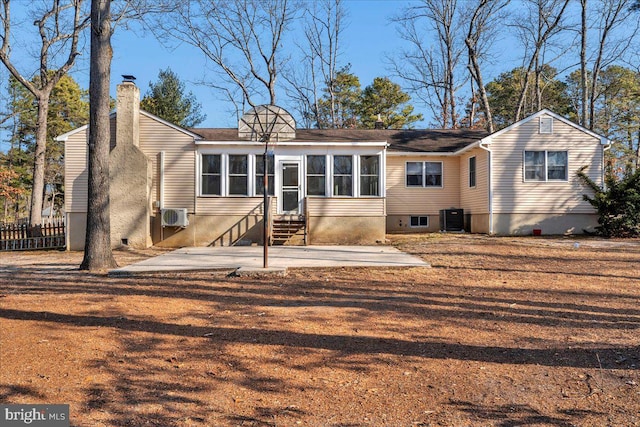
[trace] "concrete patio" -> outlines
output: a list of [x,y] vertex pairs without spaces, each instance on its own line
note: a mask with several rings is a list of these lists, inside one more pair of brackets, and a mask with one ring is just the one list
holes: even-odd
[[[284,270],[288,268],[342,267],[429,267],[430,265],[422,259],[405,253],[391,246],[274,246],[269,248],[268,267],[273,270]],[[246,271],[261,271],[263,264],[263,248],[259,246],[239,246],[237,247],[192,247],[180,249],[124,267],[113,270],[108,274],[117,275],[131,275],[141,273],[176,272],[210,270],[242,269]]]

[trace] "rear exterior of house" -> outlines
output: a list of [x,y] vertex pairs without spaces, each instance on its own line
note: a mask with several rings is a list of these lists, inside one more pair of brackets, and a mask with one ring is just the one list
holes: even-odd
[[597,223],[597,215],[592,206],[582,198],[588,191],[577,174],[582,167],[586,167],[584,172],[596,183],[603,185],[604,153],[609,146],[609,141],[549,111],[542,111],[483,140],[481,145],[491,151],[491,160],[490,195],[491,219],[489,232],[502,235],[517,234],[531,234],[534,228],[544,234],[580,234],[586,230],[593,231]]
[[[270,217],[274,219],[271,235],[278,239],[278,226],[293,229],[280,243],[333,244],[371,244],[383,240],[386,233],[442,231],[443,220],[460,219],[461,228],[474,233],[527,234],[538,228],[545,234],[579,233],[596,225],[595,211],[581,197],[587,191],[575,174],[582,165],[593,180],[602,183],[603,152],[609,142],[546,110],[493,134],[471,130],[297,130],[294,136],[280,139],[277,134],[269,144],[248,139],[237,129],[183,129],[139,109],[139,89],[131,82],[118,85],[117,114],[112,115],[112,148],[110,157],[112,245],[181,247],[262,243],[264,204],[264,156],[266,151]],[[58,137],[65,142],[65,190],[69,250],[81,250],[84,246],[87,200],[87,126]]]

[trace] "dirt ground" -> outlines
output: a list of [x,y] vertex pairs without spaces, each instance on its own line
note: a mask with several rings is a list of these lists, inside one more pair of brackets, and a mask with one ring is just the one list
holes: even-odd
[[[640,241],[603,241],[592,239],[498,238],[464,235],[389,236],[393,244],[430,262],[433,268],[291,270],[287,277],[268,278],[230,277],[224,272],[117,278],[77,271],[82,254],[59,252],[0,253],[0,403],[68,403],[73,426],[640,426]],[[121,266],[152,255],[155,251],[115,253]]]

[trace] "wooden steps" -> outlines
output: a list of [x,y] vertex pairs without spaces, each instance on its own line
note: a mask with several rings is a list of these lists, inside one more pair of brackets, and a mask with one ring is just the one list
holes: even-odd
[[274,217],[272,224],[271,237],[271,245],[306,245],[306,223],[304,217],[300,216],[280,216]]

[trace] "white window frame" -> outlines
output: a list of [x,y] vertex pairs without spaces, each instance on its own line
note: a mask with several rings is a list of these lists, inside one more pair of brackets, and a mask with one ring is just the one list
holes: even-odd
[[[405,188],[428,188],[433,189],[440,188],[444,188],[444,165],[442,161],[430,161],[405,161],[405,172],[404,176]],[[407,185],[407,168],[409,163],[420,163],[422,171],[422,185]],[[426,174],[427,167],[427,163],[440,163],[440,172],[441,180],[440,185],[427,185],[427,172]]]
[[[225,177],[226,175],[226,169],[225,164],[226,162],[224,154],[218,153],[204,152],[199,154],[197,167],[198,173],[198,193],[199,197],[222,197],[225,195],[226,181]],[[203,167],[202,169],[203,156],[207,156],[209,155],[220,156],[220,194],[204,194],[203,191],[202,178],[203,180]]]
[[[253,176],[255,180],[255,174],[251,166],[250,155],[248,154],[236,153],[226,154],[227,163],[226,174],[226,180],[227,184],[226,189],[226,195],[229,197],[249,197],[253,192],[253,184],[250,178]],[[245,194],[231,194],[230,191],[231,180],[230,165],[230,156],[242,156],[246,158],[246,174],[242,175],[238,174],[234,174],[233,176],[246,176],[247,184],[247,188]]]
[[[305,196],[310,197],[329,197],[330,191],[332,187],[330,183],[330,173],[328,167],[334,161],[324,154],[308,154],[304,156],[304,169],[305,173],[304,177],[305,189]],[[314,195],[308,194],[308,180],[309,176],[316,177],[324,176],[325,186],[324,195]],[[308,167],[308,156],[323,157],[325,162],[324,167],[324,175],[316,174],[309,174]]]
[[[250,181],[249,186],[252,187],[249,193],[256,197],[263,197],[264,195],[262,191],[258,192],[257,182],[257,177],[258,163],[262,162],[262,156],[265,154],[253,154],[249,156],[251,157],[250,162],[252,165],[252,169],[250,173],[251,178]],[[268,176],[273,176],[273,184],[269,188],[269,196],[274,196],[276,188],[276,167],[275,156],[267,154],[267,156],[271,158],[273,162],[273,173],[271,174],[267,173]]]
[[[358,156],[347,154],[344,155],[340,154],[335,154],[330,156],[331,178],[331,184],[330,193],[331,197],[350,198],[356,197],[357,192],[356,183],[357,182],[356,169],[358,165],[355,158],[353,158]],[[351,157],[351,195],[341,195],[335,194],[335,157]],[[338,176],[347,176],[342,174]]]
[[[569,154],[568,150],[523,150],[523,161],[522,174],[524,182],[568,182],[569,170]],[[531,152],[544,153],[544,162],[543,166],[544,174],[544,180],[531,179],[527,179],[526,174],[526,152]],[[549,179],[549,167],[548,154],[551,152],[561,152],[566,153],[565,174],[565,178],[561,179]]]
[[[382,191],[381,184],[382,186],[381,175],[382,161],[380,155],[376,154],[363,154],[358,156],[358,169],[357,173],[358,189],[358,196],[368,198],[376,198],[381,197]],[[378,187],[378,194],[374,195],[362,195],[362,176],[373,177],[373,176],[377,177]],[[378,172],[376,175],[370,174],[362,174],[362,157],[373,157],[377,158],[378,164]]]

